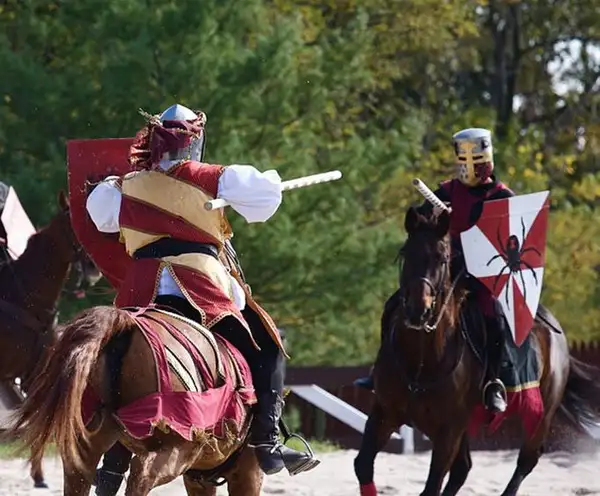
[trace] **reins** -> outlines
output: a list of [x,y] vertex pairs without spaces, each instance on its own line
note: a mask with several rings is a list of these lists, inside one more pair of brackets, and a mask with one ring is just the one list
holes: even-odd
[[457,285],[459,281],[465,272],[464,267],[457,275],[453,281],[445,298],[434,324],[432,325],[426,324],[422,327],[428,334],[436,330],[440,323],[446,311],[448,305],[453,295]]
[[[421,342],[419,346],[419,359],[416,373],[413,378],[409,377],[405,366],[402,362],[400,353],[395,344],[398,325],[404,325],[398,323],[398,319],[396,319],[389,334],[392,353],[395,361],[406,382],[408,390],[413,394],[432,390],[441,386],[451,379],[462,360],[464,355],[465,343],[460,334],[456,332],[459,348],[449,372],[441,377],[425,383],[418,381],[423,371],[425,349]],[[436,305],[438,298],[444,290],[444,283],[449,272],[450,261],[444,260],[444,270],[436,286],[425,276],[418,279],[429,287],[433,296],[432,308],[440,309],[419,327],[412,327],[416,330],[421,330],[428,334],[435,332],[446,314],[450,303],[454,295],[457,285],[465,273],[465,267],[462,268],[452,281],[440,306]],[[406,300],[404,294],[402,294],[398,311],[405,310]],[[395,260],[397,261],[400,257],[401,250]]]

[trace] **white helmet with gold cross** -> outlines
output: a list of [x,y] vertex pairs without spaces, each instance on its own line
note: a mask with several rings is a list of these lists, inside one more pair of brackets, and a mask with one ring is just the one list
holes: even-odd
[[485,182],[492,175],[494,167],[491,131],[483,128],[468,128],[460,131],[453,135],[453,142],[456,159],[457,171],[457,177],[464,184],[470,187],[476,186]]

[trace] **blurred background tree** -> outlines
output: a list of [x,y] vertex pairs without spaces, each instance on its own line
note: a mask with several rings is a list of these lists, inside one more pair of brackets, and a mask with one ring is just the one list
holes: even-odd
[[[66,186],[65,144],[68,139],[132,136],[143,123],[137,108],[156,113],[176,101],[207,112],[207,160],[219,163],[250,163],[262,169],[276,168],[284,179],[338,168],[345,174],[342,181],[288,193],[281,209],[267,224],[247,226],[232,213],[236,246],[254,292],[287,331],[295,364],[370,362],[377,348],[382,304],[397,285],[396,251],[404,238],[403,216],[409,204],[420,200],[409,182],[416,175],[432,186],[452,173],[451,134],[464,127],[479,126],[494,129],[498,175],[520,194],[550,188],[553,197],[543,300],[561,320],[571,339],[600,339],[600,222],[597,218],[600,200],[600,13],[594,0],[570,2],[475,0],[245,0],[162,1],[152,0],[82,0],[78,2],[9,0],[0,3],[0,120],[0,179],[14,185],[34,223],[42,226],[55,210],[56,191]],[[81,302],[62,301],[63,319],[82,306],[111,301],[108,295],[95,295]]]

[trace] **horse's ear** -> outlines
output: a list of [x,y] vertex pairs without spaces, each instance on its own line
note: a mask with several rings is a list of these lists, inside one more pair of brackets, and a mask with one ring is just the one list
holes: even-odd
[[450,221],[451,219],[449,210],[444,210],[437,216],[436,231],[440,237],[444,237],[449,232],[450,226]]
[[405,229],[408,234],[412,233],[417,227],[419,223],[419,215],[414,207],[411,206],[408,210],[405,217]]
[[69,209],[69,201],[67,196],[64,190],[60,190],[58,194],[58,203],[60,208],[64,211]]

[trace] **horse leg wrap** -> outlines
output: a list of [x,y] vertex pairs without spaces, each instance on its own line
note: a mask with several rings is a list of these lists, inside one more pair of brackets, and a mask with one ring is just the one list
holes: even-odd
[[371,482],[367,484],[361,484],[360,487],[360,496],[377,496],[377,490],[375,485],[374,482]]

